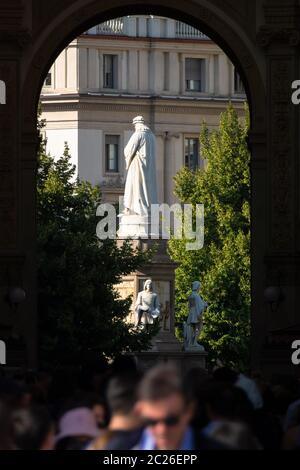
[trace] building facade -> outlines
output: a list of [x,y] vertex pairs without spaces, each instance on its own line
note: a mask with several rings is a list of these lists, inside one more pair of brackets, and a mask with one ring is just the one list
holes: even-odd
[[63,154],[64,142],[68,143],[73,162],[80,178],[101,185],[103,200],[110,202],[118,200],[124,189],[125,171],[123,150],[133,131],[132,118],[137,115],[143,115],[156,136],[157,158],[157,174],[159,202],[175,203],[173,176],[184,165],[193,168],[204,166],[199,145],[199,133],[204,120],[210,129],[218,126],[220,114],[226,107],[230,99],[241,115],[246,98],[243,85],[233,65],[225,54],[213,41],[196,29],[179,21],[150,15],[146,16],[129,16],[108,21],[92,28],[72,42],[58,57],[47,75],[41,95],[43,116],[46,120],[47,149],[55,158]]

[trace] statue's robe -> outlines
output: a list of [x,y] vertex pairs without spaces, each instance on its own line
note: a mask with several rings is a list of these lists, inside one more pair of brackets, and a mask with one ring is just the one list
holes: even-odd
[[147,325],[148,324],[153,324],[155,319],[160,312],[160,307],[157,294],[153,292],[148,292],[144,290],[144,291],[139,292],[137,298],[135,306],[136,318],[136,325],[138,322],[139,313],[142,313],[142,317],[141,319],[143,324]]
[[157,193],[155,154],[155,136],[147,126],[140,126],[142,127],[134,132],[124,150],[127,173],[124,196],[124,207],[128,209],[133,213],[140,215],[148,215],[151,209],[151,204],[158,204]]

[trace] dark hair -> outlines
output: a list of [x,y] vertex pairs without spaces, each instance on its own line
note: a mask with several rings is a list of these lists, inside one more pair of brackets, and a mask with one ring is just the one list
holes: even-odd
[[9,378],[2,377],[4,378],[0,378],[0,399],[13,409],[14,408],[21,406],[22,399],[27,392],[28,394],[28,389],[24,384],[20,383],[16,380]]
[[137,370],[137,366],[135,360],[132,356],[125,355],[121,355],[121,356],[116,357],[112,365],[111,366],[112,376],[117,375],[119,375],[130,372],[129,373],[133,374],[138,371]]
[[205,402],[213,413],[219,417],[235,420],[242,420],[248,423],[251,418],[253,410],[253,407],[244,391],[232,385],[219,382],[221,383],[211,383],[208,387]]
[[141,400],[155,401],[166,398],[176,393],[182,395],[186,402],[189,398],[186,387],[185,387],[180,373],[174,364],[160,364],[149,370],[141,382],[138,392],[138,398]]
[[228,451],[229,449],[236,450],[258,450],[262,449],[259,443],[246,424],[237,422],[232,422],[228,421],[219,424],[212,432],[211,437],[221,444],[228,446]]
[[238,373],[232,369],[231,369],[227,367],[220,367],[213,372],[213,377],[215,381],[226,383],[234,384],[238,378]]
[[124,415],[131,412],[136,402],[137,398],[137,389],[140,378],[140,375],[136,372],[134,373],[132,372],[127,375],[122,374],[112,377],[108,384],[107,391],[107,401],[109,409],[111,415],[120,414]]
[[21,409],[14,411],[12,416],[14,432],[15,443],[18,449],[25,450],[39,450],[41,447],[47,435],[51,430],[52,422],[47,410],[43,407],[37,406]]

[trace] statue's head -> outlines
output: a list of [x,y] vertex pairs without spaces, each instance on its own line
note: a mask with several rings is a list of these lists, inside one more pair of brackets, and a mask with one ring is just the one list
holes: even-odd
[[149,279],[145,281],[144,286],[144,290],[147,291],[152,291],[152,281],[153,280]]
[[132,122],[133,124],[136,128],[142,125],[144,125],[145,121],[143,116],[136,116],[133,120]]
[[194,281],[192,284],[192,291],[199,291],[201,286],[201,285],[200,281]]

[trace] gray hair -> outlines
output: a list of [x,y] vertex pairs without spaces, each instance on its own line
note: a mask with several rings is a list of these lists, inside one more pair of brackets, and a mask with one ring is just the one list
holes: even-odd
[[146,290],[146,289],[149,284],[152,285],[152,280],[151,279],[147,279],[144,284],[144,290]]

